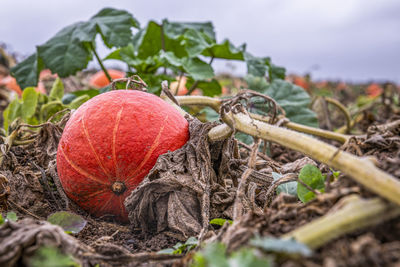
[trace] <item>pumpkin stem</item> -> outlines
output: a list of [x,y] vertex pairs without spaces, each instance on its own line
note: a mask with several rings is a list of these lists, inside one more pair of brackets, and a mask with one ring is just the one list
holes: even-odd
[[120,195],[125,192],[126,188],[125,184],[124,183],[120,181],[117,181],[113,183],[111,187],[112,191],[117,195]]

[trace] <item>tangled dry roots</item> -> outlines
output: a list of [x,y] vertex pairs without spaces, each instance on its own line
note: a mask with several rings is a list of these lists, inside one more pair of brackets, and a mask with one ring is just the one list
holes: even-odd
[[75,256],[79,258],[84,258],[83,254],[92,251],[90,248],[76,241],[76,239],[66,234],[61,227],[42,221],[37,221],[30,219],[25,219],[17,223],[10,221],[6,221],[0,228],[0,265],[5,267],[8,266],[15,266],[23,264],[23,265],[28,266],[30,257],[32,257],[38,249],[44,246],[51,246],[60,248],[62,252]]
[[171,231],[185,238],[199,234],[208,224],[210,217],[217,214],[221,215],[225,212],[229,213],[228,208],[233,203],[235,192],[225,185],[226,179],[235,174],[220,170],[227,163],[226,154],[230,156],[234,153],[222,153],[234,149],[233,139],[209,144],[207,133],[216,124],[212,123],[202,123],[196,119],[189,119],[190,140],[180,149],[160,156],[156,164],[142,183],[125,201],[125,205],[129,213],[130,222],[134,228],[140,228],[147,232]]

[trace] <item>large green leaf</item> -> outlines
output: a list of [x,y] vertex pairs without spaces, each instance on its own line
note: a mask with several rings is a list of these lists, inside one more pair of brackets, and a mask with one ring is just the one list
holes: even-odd
[[[294,122],[313,127],[318,127],[318,122],[316,114],[310,109],[309,110],[310,99],[309,95],[300,87],[283,80],[276,79],[271,83],[267,83],[264,77],[256,77],[249,75],[245,78],[248,85],[249,89],[255,90],[271,97],[285,110],[287,118]],[[255,105],[258,111],[263,110],[265,105],[256,102]]]
[[43,45],[37,47],[37,49],[39,56],[43,61],[45,66],[50,69],[53,73],[57,73],[61,77],[66,77],[77,72],[85,68],[92,57],[91,50],[88,43],[93,41],[95,36],[96,32],[89,32],[85,30],[91,30],[90,28],[86,29],[87,23],[79,22],[63,29]]
[[[198,81],[196,87],[196,88],[200,88],[202,91],[204,96],[208,96],[212,97],[218,95],[220,95],[222,91],[222,88],[218,81],[215,79],[210,80],[212,81]],[[194,80],[192,79],[188,79],[186,85],[187,88],[191,88],[194,82]]]
[[105,8],[86,22],[78,22],[64,28],[44,44],[37,47],[37,53],[33,55],[13,68],[12,72],[23,89],[25,86],[36,86],[39,72],[44,68],[49,68],[53,73],[57,73],[61,77],[66,77],[80,70],[84,69],[92,58],[92,51],[97,33],[100,33],[105,43],[109,47],[118,47],[128,45],[132,40],[133,36],[131,30],[132,27],[138,28],[139,24],[131,14],[125,11],[109,8]]
[[160,55],[160,59],[165,63],[169,65],[183,70],[191,76],[195,80],[205,80],[210,79],[214,77],[214,72],[211,66],[207,63],[203,61],[198,58],[179,58],[175,56],[172,52],[165,52],[161,51]]
[[134,48],[134,44],[129,44],[128,46],[118,49],[110,53],[104,60],[108,60],[112,59],[121,60],[128,64],[130,67],[134,68],[139,75],[148,74],[154,74],[160,66],[164,66],[157,55],[149,56],[146,58],[141,58],[136,55],[137,53]]
[[139,23],[129,12],[123,10],[119,10],[110,8],[103,9],[97,14],[90,19],[89,23],[93,25],[93,28],[97,28],[103,39],[105,43],[108,47],[120,47],[125,46],[132,41],[132,36],[131,27],[137,28],[141,27]]
[[202,80],[209,79],[213,77],[214,77],[214,71],[212,67],[207,63],[203,61],[198,58],[183,58],[182,61],[182,66],[187,73],[195,80]]
[[136,57],[143,59],[149,58],[147,57],[158,55],[160,50],[169,51],[173,52],[177,57],[184,57],[188,55],[184,48],[180,43],[183,37],[184,36],[180,36],[172,38],[165,34],[163,34],[163,30],[162,26],[153,21],[150,21],[144,31],[140,31],[135,35],[134,40],[133,46],[137,52]]
[[31,86],[36,86],[38,82],[38,79],[40,71],[44,68],[43,63],[37,56],[36,52],[30,56],[11,69],[11,73],[16,79],[21,88],[25,88]]
[[162,49],[161,32],[161,27],[156,22],[152,21],[150,21],[147,26],[145,33],[142,38],[141,42],[137,44],[139,45],[137,49],[139,58],[144,59],[157,54]]
[[272,81],[276,79],[285,79],[285,77],[286,69],[282,67],[272,64],[271,60],[269,57],[265,57],[264,60],[265,63],[268,67],[268,74],[270,81]]
[[188,29],[190,30],[187,30],[183,37],[183,39],[182,43],[188,53],[189,57],[196,57],[201,54],[204,50],[210,47],[214,44],[215,44],[206,34],[199,31],[192,29]]
[[168,36],[173,39],[177,38],[182,35],[187,31],[191,29],[197,31],[204,33],[210,38],[215,41],[216,39],[214,28],[211,22],[198,23],[196,22],[188,23],[174,22],[170,22],[167,20],[163,20],[162,25],[163,25],[164,33]]
[[215,44],[207,48],[202,54],[202,55],[210,57],[225,59],[232,60],[244,60],[244,54],[243,56],[246,46],[245,44],[244,44],[238,47],[235,47],[229,40],[225,39],[222,43],[218,44]]
[[262,77],[265,76],[267,69],[267,65],[266,67],[264,59],[257,57],[256,57],[251,54],[247,52],[244,53],[244,57],[247,67],[247,73],[251,75]]

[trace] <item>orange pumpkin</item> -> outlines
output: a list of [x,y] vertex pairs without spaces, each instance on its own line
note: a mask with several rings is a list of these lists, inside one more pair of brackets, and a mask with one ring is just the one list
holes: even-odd
[[383,89],[378,85],[379,84],[373,83],[369,85],[366,90],[368,97],[373,98],[380,96],[383,92]]
[[[93,75],[90,79],[89,81],[89,85],[94,88],[101,88],[106,86],[110,84],[110,82],[109,80],[103,71],[99,71]],[[113,80],[115,79],[124,78],[126,74],[123,72],[118,70],[112,69],[107,70],[107,71]]]

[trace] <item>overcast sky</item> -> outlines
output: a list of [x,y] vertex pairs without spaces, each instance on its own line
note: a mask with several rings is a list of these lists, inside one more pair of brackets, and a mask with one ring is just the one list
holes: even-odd
[[[304,74],[311,71],[312,76],[319,79],[327,78],[353,81],[386,80],[400,82],[400,0],[222,0],[171,1],[133,0],[108,1],[102,0],[70,0],[66,1],[54,0],[0,0],[0,41],[9,45],[14,51],[28,55],[35,51],[35,46],[42,44],[62,28],[77,21],[88,19],[104,7],[111,7],[125,9],[132,13],[144,27],[150,19],[160,21],[165,17],[172,21],[213,21],[219,42],[228,37],[236,46],[246,42],[248,51],[258,56],[270,56],[275,64],[285,66],[290,73]],[[215,67],[219,70],[227,69],[225,62],[216,62]],[[236,73],[241,74],[245,70],[243,65],[237,64]],[[106,55],[106,50],[101,48],[101,54]]]

